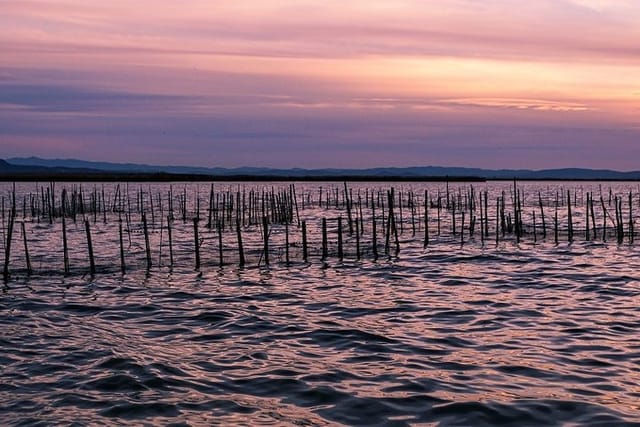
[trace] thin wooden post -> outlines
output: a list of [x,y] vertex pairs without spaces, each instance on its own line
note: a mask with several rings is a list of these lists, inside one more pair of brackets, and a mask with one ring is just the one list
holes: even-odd
[[389,211],[387,221],[386,233],[385,238],[385,255],[389,255],[390,251],[390,238],[393,231],[394,221],[395,217],[394,210],[394,189],[393,186],[387,194],[388,202],[388,207]]
[[[372,200],[371,206],[372,204],[372,249],[374,260],[375,262],[378,258],[378,250],[377,245],[378,247],[377,238],[377,224],[375,212],[375,204]],[[372,196],[373,198],[373,193]]]
[[585,237],[586,241],[590,241],[590,230],[589,209],[589,199],[590,197],[588,191],[587,194],[587,198],[585,210],[586,223],[585,232]]
[[343,261],[343,246],[342,225],[342,219],[341,215],[338,219],[338,257],[340,261]]
[[145,241],[146,257],[146,261],[147,271],[151,270],[152,264],[149,239],[148,227],[146,218],[146,214],[144,212],[142,213],[143,229]]
[[236,226],[237,238],[238,242],[239,258],[239,265],[240,267],[244,267],[245,263],[245,257],[243,248],[243,244],[241,232],[241,226],[240,221],[241,220],[237,219]]
[[223,240],[222,236],[223,230],[223,225],[220,219],[217,223],[218,240],[219,256],[219,265],[221,268],[224,264],[223,253]]
[[30,259],[28,248],[26,232],[26,229],[24,221],[21,224],[23,239],[25,255],[27,268],[27,272],[29,275],[32,273],[32,269]]
[[70,267],[67,236],[66,225],[66,221],[64,215],[62,218],[63,247],[64,270],[65,275],[66,273],[67,275],[70,271]]
[[461,241],[460,239],[461,248],[464,244],[464,234],[465,216],[465,212],[463,209],[462,213],[461,230]]
[[266,216],[263,216],[262,221],[263,225],[263,229],[264,237],[263,235],[264,245],[264,253],[265,265],[269,266],[269,244],[268,239],[269,235],[268,226],[268,221]]
[[193,218],[194,236],[195,259],[195,269],[197,272],[200,268],[200,245],[198,231],[198,218],[197,216]]
[[289,230],[288,223],[285,223],[285,260],[287,267],[290,263],[289,252]]
[[438,189],[437,209],[437,235],[440,236],[441,232],[441,199],[439,190]]
[[326,218],[322,217],[322,260],[324,261],[326,260],[328,255],[327,240],[327,227]]
[[172,232],[172,214],[170,213],[167,217],[167,228],[169,244],[170,266],[170,270],[171,268],[172,270],[174,261],[173,254]]
[[600,196],[600,200],[603,211],[603,224],[602,228],[603,232],[602,241],[606,243],[606,235],[607,227],[606,222],[608,213],[603,199],[602,194]]
[[427,248],[429,244],[429,228],[428,207],[428,192],[426,189],[424,192],[424,237],[423,248]]
[[633,193],[629,192],[629,221],[628,225],[629,229],[629,242],[630,244],[634,243],[634,228],[633,215],[632,198],[632,194]]
[[208,215],[207,228],[211,230],[212,224],[212,214],[213,208],[214,190],[214,186],[213,182],[210,186],[209,204],[208,211]]
[[596,240],[598,239],[597,234],[597,227],[595,215],[594,206],[593,194],[592,193],[590,200],[591,202],[590,207],[592,220],[593,230],[593,239]]
[[359,261],[361,257],[360,256],[360,233],[357,226],[357,222],[356,224],[356,259]]
[[125,274],[126,270],[124,251],[123,229],[122,226],[122,219],[120,216],[119,221],[119,234],[120,252],[120,256],[121,270],[122,274]]
[[568,219],[568,240],[569,242],[573,242],[573,229],[572,212],[571,207],[570,190],[567,190],[567,197]]
[[14,215],[13,210],[9,216],[8,224],[7,229],[7,238],[5,248],[5,258],[3,274],[4,281],[7,282],[9,277],[9,264],[11,249],[12,234],[13,230],[14,222]]
[[88,250],[89,259],[90,263],[90,267],[91,275],[95,275],[95,263],[93,249],[91,236],[90,229],[90,225],[89,221],[85,219],[85,227],[87,240]]
[[457,234],[456,221],[456,214],[455,216],[456,210],[456,205],[455,201],[452,200],[451,205],[452,224],[452,228],[453,236],[456,236]]
[[557,204],[556,207],[554,219],[554,241],[557,246],[558,244],[558,213]]
[[500,199],[499,196],[496,200],[496,224],[495,228],[496,238],[496,248],[499,244],[499,239],[500,231],[499,233],[500,218],[499,211],[500,213],[500,208],[501,202],[500,204]]
[[305,263],[308,262],[308,255],[307,240],[307,236],[306,221],[302,220],[302,235],[303,255],[303,260]]

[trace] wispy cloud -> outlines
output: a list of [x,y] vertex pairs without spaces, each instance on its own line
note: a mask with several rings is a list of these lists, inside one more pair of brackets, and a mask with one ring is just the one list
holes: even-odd
[[566,103],[555,101],[541,100],[519,99],[489,98],[479,98],[477,99],[454,99],[447,101],[453,104],[512,109],[523,110],[549,111],[578,112],[590,111],[595,110],[586,105],[574,103]]
[[[3,5],[3,29],[0,36],[13,44],[5,45],[5,49],[43,49],[47,51],[84,53],[98,49],[131,52],[297,57],[350,57],[368,55],[435,55],[535,60],[592,60],[597,57],[620,61],[639,61],[637,19],[640,15],[640,8],[624,2],[609,2],[592,0],[570,1],[542,0],[528,4],[514,1],[490,0],[482,3],[435,1],[426,6],[417,0],[393,3],[375,0],[370,2],[299,2],[295,7],[280,1],[217,3],[190,1],[179,7],[169,1],[155,1],[150,9],[139,3],[111,2],[107,4],[69,1],[56,4],[38,1],[6,1]],[[582,12],[585,5],[598,6],[599,13]]]

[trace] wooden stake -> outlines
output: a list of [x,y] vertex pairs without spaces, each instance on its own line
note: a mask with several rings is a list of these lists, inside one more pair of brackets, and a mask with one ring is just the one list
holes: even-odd
[[268,239],[269,235],[268,226],[268,221],[266,216],[263,216],[262,220],[263,224],[263,229],[264,237],[263,235],[264,245],[264,253],[265,265],[269,266],[269,246]]
[[326,218],[322,217],[322,260],[324,261],[326,260],[328,256],[327,239],[327,227]]
[[377,245],[378,247],[377,238],[377,224],[375,212],[375,204],[372,200],[371,206],[372,204],[372,249],[374,260],[375,262],[378,258],[378,250]]
[[87,240],[88,250],[89,259],[90,263],[90,267],[91,275],[94,276],[96,271],[95,267],[95,263],[93,249],[91,236],[90,229],[90,224],[88,220],[85,220],[85,227]]
[[306,221],[302,220],[302,235],[303,255],[303,260],[305,263],[308,262],[308,255],[307,240],[307,236]]
[[121,270],[122,274],[125,274],[126,270],[124,251],[123,229],[122,226],[122,218],[119,218],[119,234],[120,252],[120,256]]
[[218,237],[219,257],[219,265],[221,268],[224,264],[223,253],[223,240],[222,236],[223,230],[223,226],[221,221],[218,221],[217,224]]
[[239,265],[240,267],[244,267],[245,263],[245,257],[244,253],[243,246],[241,231],[241,227],[240,220],[237,220],[236,227],[238,244],[239,256]]
[[343,261],[343,246],[342,225],[342,219],[341,215],[338,219],[338,257],[340,261]]
[[68,274],[70,270],[69,256],[68,247],[67,235],[66,226],[66,221],[64,215],[62,218],[62,222],[63,244],[63,248],[64,270],[64,274]]
[[285,223],[285,260],[287,267],[290,263],[289,252],[289,230],[288,223]]
[[146,214],[144,212],[142,213],[143,229],[145,241],[147,271],[151,270],[152,264],[150,247],[149,238],[148,227],[146,218]]
[[197,216],[193,218],[194,236],[195,259],[195,270],[199,272],[200,266],[200,245],[198,231],[198,218]]
[[169,244],[170,266],[170,270],[172,270],[174,262],[173,254],[172,233],[172,216],[171,214],[167,216],[167,228]]

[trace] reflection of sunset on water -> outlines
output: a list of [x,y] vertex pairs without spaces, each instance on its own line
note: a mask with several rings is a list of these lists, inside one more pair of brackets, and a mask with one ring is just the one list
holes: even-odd
[[[147,184],[130,191],[147,201],[154,194],[154,210],[165,213],[174,188],[177,206],[186,193],[186,218],[172,221],[174,267],[169,269],[164,215],[148,216],[153,267],[145,274],[145,244],[136,209],[86,216],[93,234],[97,271],[93,278],[88,274],[84,215],[66,219],[71,271],[64,275],[60,235],[62,219],[32,216],[26,201],[42,189],[34,183],[16,183],[17,200],[25,200],[25,209],[18,209],[18,222],[24,222],[34,271],[28,275],[20,245],[10,253],[10,274],[0,299],[4,367],[0,390],[8,420],[23,420],[25,398],[41,422],[85,419],[90,423],[140,421],[164,425],[178,418],[197,424],[330,423],[446,423],[489,425],[504,421],[544,425],[550,422],[588,424],[605,419],[611,425],[637,419],[640,377],[637,366],[640,295],[638,244],[629,242],[628,223],[620,245],[610,223],[605,243],[600,225],[598,238],[585,238],[586,193],[602,198],[609,210],[618,198],[632,193],[633,215],[640,213],[636,183],[518,182],[526,231],[519,241],[511,231],[495,241],[495,206],[489,206],[489,237],[483,241],[477,231],[471,236],[468,220],[461,243],[460,218],[454,236],[451,211],[441,208],[441,234],[437,233],[437,205],[431,206],[428,221],[432,239],[425,249],[423,242],[423,217],[412,217],[406,198],[427,192],[459,202],[472,190],[487,192],[490,201],[511,194],[513,182],[477,183],[348,183],[355,195],[383,193],[392,185],[404,204],[398,255],[384,253],[384,221],[377,217],[380,252],[375,262],[371,253],[372,211],[363,216],[360,261],[356,260],[354,236],[343,235],[344,262],[337,258],[337,220],[343,207],[326,206],[326,197],[345,183],[296,183],[301,218],[306,219],[309,243],[309,263],[301,260],[300,228],[270,223],[271,266],[264,267],[261,231],[255,224],[241,227],[247,264],[239,269],[235,229],[222,232],[225,265],[217,264],[218,232],[207,227],[201,214],[200,273],[193,269],[193,218],[198,210],[198,195],[208,194],[210,184]],[[548,222],[554,216],[557,196],[561,240],[556,244],[550,229],[545,240],[539,228],[534,242],[530,212],[542,202]],[[289,189],[289,183],[214,183],[220,193],[259,189]],[[119,215],[127,218],[126,274],[119,272]],[[105,192],[105,200],[116,200],[117,183],[84,185],[85,196]],[[320,219],[328,219],[328,258],[321,261]],[[572,199],[574,240],[568,243],[566,193]],[[285,260],[285,230],[289,230],[290,263]],[[13,184],[0,186],[6,201],[11,199]],[[56,183],[56,201],[63,186],[71,191],[74,183]],[[319,188],[324,189],[325,204],[318,206]],[[23,236],[19,230],[11,241],[22,243]],[[604,211],[594,210],[599,225]]]

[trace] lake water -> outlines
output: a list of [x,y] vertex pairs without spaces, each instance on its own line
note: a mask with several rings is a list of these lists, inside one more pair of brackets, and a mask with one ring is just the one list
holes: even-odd
[[[219,267],[217,230],[200,226],[201,269],[194,271],[193,222],[174,221],[174,267],[169,268],[164,212],[149,223],[153,266],[146,272],[145,245],[137,213],[125,221],[127,274],[120,273],[117,213],[110,212],[106,222],[89,214],[98,273],[89,275],[84,222],[68,220],[70,274],[62,274],[61,219],[32,218],[17,202],[19,222],[24,218],[33,272],[27,275],[20,226],[15,226],[10,264],[11,274],[0,297],[0,425],[420,425],[467,426],[640,425],[640,244],[616,242],[611,229],[607,238],[585,239],[584,200],[588,191],[608,202],[609,189],[626,200],[631,190],[634,209],[639,211],[637,183],[519,183],[524,198],[526,232],[519,243],[508,233],[495,244],[495,197],[505,191],[508,196],[512,183],[475,183],[476,191],[489,191],[489,237],[471,236],[452,235],[450,215],[443,208],[440,236],[436,231],[435,207],[429,208],[431,240],[425,250],[422,207],[416,211],[413,225],[406,205],[398,257],[384,255],[383,222],[380,226],[380,258],[372,259],[370,222],[364,222],[360,260],[356,259],[355,236],[344,235],[344,261],[336,259],[336,215],[347,215],[342,208],[317,207],[319,188],[341,189],[341,183],[296,183],[299,198],[307,197],[307,206],[299,205],[299,216],[309,224],[309,263],[302,262],[300,229],[290,225],[290,264],[285,263],[284,225],[272,224],[271,265],[265,267],[260,230],[254,224],[243,227],[247,265],[238,268],[235,231],[224,233],[224,265]],[[539,231],[534,243],[529,212],[537,208],[541,192],[551,225],[557,189],[575,196],[576,239],[570,243],[560,225],[560,242],[556,245],[550,229],[545,240]],[[350,183],[353,192],[394,187],[409,194],[445,194],[444,184]],[[208,207],[209,184],[173,184],[177,195],[187,187],[189,218],[197,209],[196,194],[202,194],[202,212]],[[329,258],[321,262],[320,217],[329,217]],[[143,184],[148,194],[167,194],[168,184]],[[41,188],[33,183],[17,185],[18,199]],[[261,186],[257,184],[215,184],[222,191]],[[470,184],[455,184],[449,192],[467,191]],[[106,184],[107,201],[115,194],[115,184]],[[8,204],[10,183],[0,187]],[[559,208],[559,222],[566,221],[566,207]],[[140,185],[130,187],[132,204]],[[605,213],[595,211],[598,226]],[[94,184],[84,184],[89,194]]]

